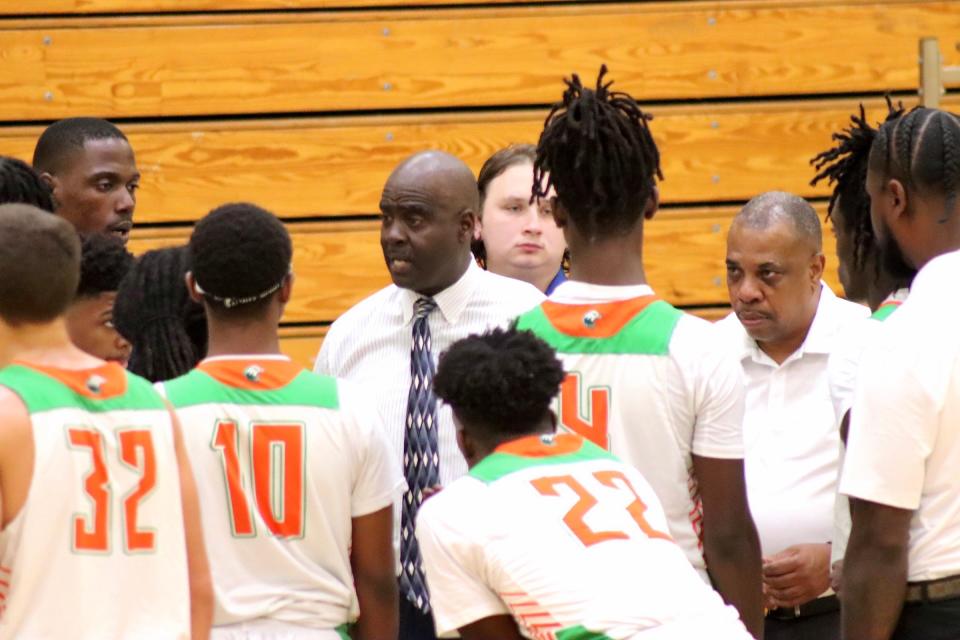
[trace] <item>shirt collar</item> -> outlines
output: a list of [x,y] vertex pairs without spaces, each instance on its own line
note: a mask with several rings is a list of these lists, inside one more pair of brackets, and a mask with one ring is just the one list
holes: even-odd
[[[466,270],[456,282],[432,297],[436,303],[438,309],[448,324],[455,325],[468,304],[478,278],[482,277],[483,271],[471,257]],[[400,289],[401,293],[403,325],[409,324],[413,317],[415,303],[422,295],[410,289]]]
[[547,296],[551,295],[554,290],[561,284],[568,280],[564,272],[562,267],[561,267],[546,288],[545,293]]
[[616,286],[610,285],[600,285],[569,279],[556,287],[550,298],[557,302],[573,304],[590,302],[623,300],[653,295],[654,293],[651,287],[645,284],[639,285]]

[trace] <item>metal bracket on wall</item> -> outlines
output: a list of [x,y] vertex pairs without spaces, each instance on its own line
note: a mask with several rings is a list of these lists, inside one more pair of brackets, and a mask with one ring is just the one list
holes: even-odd
[[[920,79],[919,96],[921,105],[930,108],[938,108],[942,96],[945,92],[944,86],[960,86],[960,66],[943,66],[941,54],[937,38],[923,38],[920,40],[919,63]],[[960,51],[960,43],[956,46]]]

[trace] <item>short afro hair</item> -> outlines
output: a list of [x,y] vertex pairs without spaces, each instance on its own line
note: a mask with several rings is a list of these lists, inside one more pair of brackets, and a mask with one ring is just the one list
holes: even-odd
[[73,300],[79,279],[80,241],[75,229],[63,219],[26,204],[0,204],[0,316],[9,325],[38,324],[50,322],[62,314]]
[[115,236],[104,234],[92,234],[83,238],[80,279],[76,294],[77,298],[95,297],[102,293],[118,291],[121,282],[131,268],[135,257],[127,250],[123,241]]
[[234,203],[217,207],[196,224],[189,242],[189,256],[194,278],[206,301],[213,310],[253,311],[260,308],[259,302],[268,300],[281,286],[291,271],[292,247],[290,236],[282,222],[271,213],[255,205],[247,203]]
[[33,154],[33,166],[36,171],[56,175],[64,169],[64,161],[69,155],[84,148],[87,141],[94,140],[117,139],[127,140],[126,136],[113,124],[103,119],[87,117],[61,119],[47,127],[39,138]]
[[37,172],[28,164],[16,158],[4,156],[0,156],[0,204],[11,204],[18,203],[27,204],[48,212],[53,212],[54,206],[51,189],[39,176]]
[[550,406],[565,376],[563,366],[549,345],[529,331],[497,328],[483,334],[470,336],[457,342],[441,355],[434,381],[435,394],[450,406],[459,419],[474,433],[490,440],[522,436],[534,432],[550,411]]

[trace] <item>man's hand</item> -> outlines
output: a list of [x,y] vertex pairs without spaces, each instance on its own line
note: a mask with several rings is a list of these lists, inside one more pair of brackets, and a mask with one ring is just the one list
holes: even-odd
[[830,581],[831,589],[840,597],[841,592],[843,569],[843,560],[841,559],[834,562],[831,568]]
[[830,585],[830,544],[802,544],[790,547],[763,561],[763,582],[765,606],[769,609],[780,607],[795,607],[819,597]]

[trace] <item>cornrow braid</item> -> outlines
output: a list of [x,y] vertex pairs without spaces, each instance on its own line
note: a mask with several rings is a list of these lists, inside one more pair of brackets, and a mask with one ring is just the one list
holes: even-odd
[[656,179],[663,180],[659,153],[648,124],[653,117],[643,111],[629,94],[610,90],[612,82],[603,82],[608,68],[603,64],[594,89],[585,88],[576,74],[564,81],[567,87],[560,102],[554,104],[546,119],[538,144],[534,170],[533,198],[545,198],[553,186],[558,200],[580,231],[589,238],[609,236],[631,229],[642,215],[644,206],[653,193]]
[[885,122],[880,128],[870,155],[870,169],[881,171],[883,177],[899,179],[908,190],[946,196],[946,206],[944,221],[955,206],[960,192],[960,118],[949,112],[921,107],[916,108],[892,121]]
[[[835,208],[842,202],[845,214],[840,217],[846,230],[852,234],[854,246],[854,267],[861,269],[874,245],[874,237],[870,217],[870,200],[865,188],[870,150],[878,131],[867,122],[864,106],[860,104],[858,113],[850,117],[851,126],[831,135],[831,139],[839,144],[813,157],[810,162],[818,172],[809,184],[814,186],[825,179],[834,187],[829,200],[827,218],[836,224]],[[888,110],[885,121],[890,121],[900,117],[905,112],[902,103],[894,105],[888,96],[886,100]]]

